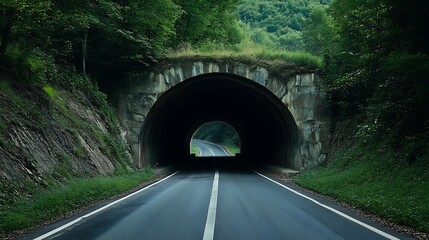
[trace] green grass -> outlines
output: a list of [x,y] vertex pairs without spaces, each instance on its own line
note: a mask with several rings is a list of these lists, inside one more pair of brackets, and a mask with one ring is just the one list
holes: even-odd
[[195,156],[199,156],[199,149],[193,144],[191,144],[191,154],[195,154]]
[[221,144],[227,151],[231,156],[235,156],[236,154],[241,152],[240,147],[233,144]]
[[0,206],[0,238],[3,235],[37,225],[43,222],[58,218],[63,215],[72,210],[78,209],[87,205],[124,192],[133,188],[145,181],[152,180],[154,176],[150,168],[142,172],[136,172],[127,175],[110,177],[97,177],[89,179],[78,179],[72,180],[63,186],[52,187],[43,191],[37,191],[30,197],[22,197],[12,203]]
[[[52,101],[54,103],[60,108],[62,112],[67,113],[68,111],[66,105],[66,103],[64,99],[60,97],[60,94],[51,86],[45,86],[44,88],[43,86],[43,91],[47,94]],[[62,92],[61,94],[63,94]]]
[[328,165],[304,172],[295,179],[296,183],[320,193],[335,197],[339,200],[380,216],[388,220],[413,227],[424,232],[429,232],[429,177],[428,156],[421,157],[416,163],[410,164],[404,162],[399,154],[380,143],[361,141],[353,145],[342,147],[336,154]]
[[292,52],[276,49],[271,49],[256,45],[248,45],[246,46],[237,46],[228,48],[216,46],[213,47],[196,49],[192,48],[187,48],[168,53],[165,58],[172,59],[197,58],[219,59],[228,59],[242,61],[260,62],[263,61],[277,62],[279,64],[284,63],[302,65],[312,68],[323,69],[323,59],[306,52]]
[[53,98],[57,96],[57,94],[54,88],[50,86],[46,86],[44,87],[43,88],[44,92],[51,98]]

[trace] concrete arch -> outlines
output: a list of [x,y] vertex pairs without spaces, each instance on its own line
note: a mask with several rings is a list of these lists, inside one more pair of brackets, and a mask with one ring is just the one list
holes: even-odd
[[175,85],[160,96],[150,110],[141,129],[139,138],[140,146],[140,164],[148,163],[162,165],[180,164],[187,160],[189,142],[193,132],[203,123],[211,121],[222,121],[228,123],[236,129],[242,140],[242,157],[249,163],[259,163],[272,164],[295,169],[300,168],[301,164],[298,152],[301,140],[296,122],[290,111],[277,96],[260,84],[248,79],[234,74],[224,73],[209,73],[195,76]]

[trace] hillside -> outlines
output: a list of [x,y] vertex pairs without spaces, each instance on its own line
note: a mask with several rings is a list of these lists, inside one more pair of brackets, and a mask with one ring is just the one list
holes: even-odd
[[[7,71],[0,71],[0,238],[11,232],[34,226],[57,218],[62,215],[115,194],[119,194],[152,178],[151,172],[137,172],[128,152],[127,147],[121,135],[121,131],[113,111],[107,104],[105,96],[86,82],[86,95],[82,87],[77,85],[75,90],[49,85],[42,87],[19,80]],[[88,80],[81,79],[83,84]]]

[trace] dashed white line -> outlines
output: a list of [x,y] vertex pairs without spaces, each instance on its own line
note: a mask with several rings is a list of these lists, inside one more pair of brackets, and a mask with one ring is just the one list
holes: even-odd
[[356,219],[340,211],[328,206],[323,204],[316,200],[286,186],[276,181],[275,181],[268,177],[258,172],[254,171],[255,173],[268,180],[288,190],[293,193],[302,197],[326,209],[335,213],[340,216],[345,218],[363,227],[380,235],[388,239],[395,240],[399,240],[399,238],[397,238],[376,228],[371,226]]
[[213,182],[212,191],[209,205],[206,223],[204,233],[203,240],[213,240],[214,238],[214,233],[216,217],[217,203],[218,194],[219,174],[218,170],[216,170]]

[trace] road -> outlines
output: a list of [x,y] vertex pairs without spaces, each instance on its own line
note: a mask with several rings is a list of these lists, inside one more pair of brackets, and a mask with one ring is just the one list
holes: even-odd
[[199,156],[204,157],[209,157],[216,156],[220,157],[224,156],[228,156],[228,154],[226,150],[222,147],[216,144],[200,140],[192,140],[192,144],[193,144],[198,148],[199,152]]
[[[237,169],[232,159],[198,158],[194,168],[184,169],[157,183],[116,202],[107,202],[69,219],[54,224],[23,237],[22,239],[101,239],[105,240],[116,239],[173,239],[198,240],[259,239],[372,239],[411,239],[355,214],[330,201],[314,195],[305,194],[291,186],[281,185],[249,169]],[[197,141],[197,146],[201,151],[202,155],[209,156],[217,153],[218,146],[208,143]]]

